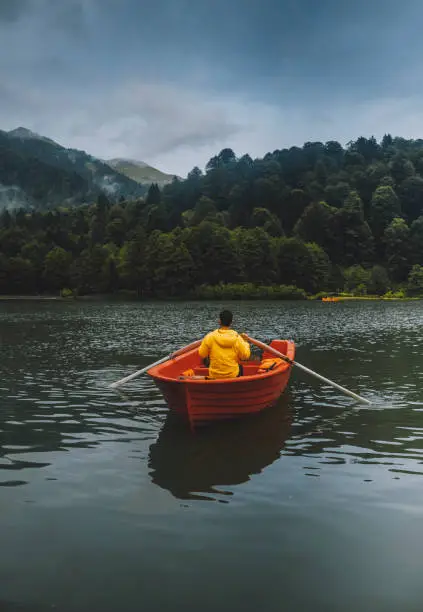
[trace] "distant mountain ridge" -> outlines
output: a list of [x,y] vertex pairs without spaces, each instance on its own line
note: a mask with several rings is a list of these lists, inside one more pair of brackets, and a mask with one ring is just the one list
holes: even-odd
[[42,140],[43,141],[48,142],[54,145],[59,146],[56,142],[48,138],[38,134],[26,128],[22,127],[20,127],[5,133],[11,138],[18,138],[23,140],[28,139]]
[[105,162],[106,163],[114,165],[114,164],[125,163],[133,164],[138,166],[139,167],[147,167],[149,166],[145,162],[134,159],[128,158],[113,158],[115,159],[104,160]]
[[114,159],[106,160],[106,162],[110,167],[141,184],[156,183],[160,186],[163,186],[172,182],[176,175],[166,174],[142,161],[124,158],[116,158]]
[[82,176],[74,171],[68,171],[53,164],[47,163],[28,150],[24,143],[31,141],[8,136],[8,133],[0,131],[0,206],[10,208],[22,207],[45,208],[59,204],[68,205],[75,205],[95,198],[102,192]]
[[76,205],[93,200],[102,192],[113,200],[121,198],[130,199],[142,197],[153,182],[163,185],[172,180],[173,176],[164,174],[142,162],[116,159],[106,162],[90,155],[84,151],[64,147],[50,139],[21,126],[8,132],[0,130],[0,207],[21,205],[25,207],[46,208],[62,204],[67,205]]

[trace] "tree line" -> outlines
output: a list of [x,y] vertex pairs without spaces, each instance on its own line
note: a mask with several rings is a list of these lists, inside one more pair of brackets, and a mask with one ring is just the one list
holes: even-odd
[[337,142],[310,142],[301,147],[278,150],[254,161],[248,154],[238,159],[231,149],[225,149],[209,161],[204,172],[195,167],[185,180],[175,180],[161,190],[155,185],[151,186],[146,197],[130,201],[111,202],[102,193],[93,204],[73,208],[59,207],[51,211],[3,210],[0,216],[0,294],[50,293],[65,290],[81,295],[127,291],[149,297],[303,297],[320,292],[349,292],[353,294],[383,294],[389,291],[402,291],[414,296],[423,292],[423,140],[407,140],[386,135],[381,142],[361,137],[344,148]]

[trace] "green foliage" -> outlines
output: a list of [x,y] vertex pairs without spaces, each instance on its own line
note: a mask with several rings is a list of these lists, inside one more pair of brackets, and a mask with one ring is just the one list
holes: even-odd
[[33,292],[35,288],[35,273],[33,264],[28,260],[18,256],[9,259],[6,269],[8,276],[9,291],[13,294],[24,294],[29,288],[30,292]]
[[412,296],[423,295],[423,266],[416,264],[412,268],[408,276],[407,283],[407,293]]
[[286,232],[290,233],[306,208],[311,204],[311,199],[308,193],[302,189],[294,188],[284,196],[284,206],[281,206],[280,215],[282,226]]
[[203,195],[197,202],[191,216],[190,215],[189,224],[190,226],[194,226],[198,225],[203,221],[207,219],[213,221],[211,220],[215,220],[217,213],[217,209],[213,201],[209,198]]
[[61,297],[67,299],[72,298],[76,296],[76,292],[71,289],[67,288],[63,288],[60,293]]
[[161,193],[157,183],[153,183],[150,187],[147,194],[146,201],[147,205],[159,205],[161,201]]
[[341,181],[328,185],[325,190],[324,195],[325,201],[331,206],[339,208],[342,206],[349,193],[351,189],[349,183]]
[[412,176],[407,178],[403,181],[399,192],[402,204],[402,208],[408,220],[415,219],[421,215],[423,211],[423,178],[419,176]]
[[[176,179],[162,188],[153,183],[144,199],[107,197],[94,189],[90,194],[90,203],[75,209],[67,195],[89,187],[68,181],[60,193],[61,178],[56,186],[61,195],[61,206],[47,212],[20,209],[0,212],[0,293],[57,292],[66,289],[83,294],[126,292],[140,296],[174,297],[190,295],[205,296],[269,297],[290,295],[285,286],[310,294],[346,291],[355,295],[384,295],[392,288],[406,283],[411,294],[420,291],[416,265],[423,266],[423,141],[408,141],[386,135],[379,144],[374,138],[358,138],[345,149],[337,142],[309,142],[300,147],[278,150],[254,161],[247,154],[238,159],[232,149],[224,149],[210,160],[204,173],[195,167],[184,181]],[[4,161],[3,176],[21,176],[14,165],[13,156],[0,148],[0,160]],[[41,175],[29,171],[28,183],[41,195],[45,186],[41,167],[36,165]],[[34,146],[42,164],[49,147]]]
[[107,160],[107,164],[122,174],[135,181],[141,184],[147,185],[152,183],[163,184],[169,183],[173,180],[174,176],[162,172],[153,167],[128,160],[122,159]]
[[348,266],[361,263],[367,263],[372,261],[374,248],[373,237],[369,226],[365,220],[364,216],[363,203],[357,191],[351,191],[346,199],[342,208],[337,211],[335,221],[335,232],[337,239],[337,255],[333,258],[342,264]]
[[167,234],[155,230],[150,236],[147,242],[146,249],[146,260],[145,264],[148,271],[148,289],[151,294],[161,297],[167,295],[172,297],[186,294],[192,285],[193,268],[194,268],[191,256],[186,246],[179,236],[171,233]]
[[193,274],[193,285],[207,284],[214,285],[222,281],[227,282],[236,282],[242,279],[242,262],[237,243],[234,239],[235,235],[228,229],[208,221],[203,221],[199,226],[187,229],[183,231],[181,238],[191,256],[194,267]]
[[370,225],[376,238],[381,238],[386,228],[391,222],[395,218],[401,213],[401,204],[393,188],[389,186],[379,186],[376,190],[373,196],[371,204]]
[[147,273],[145,257],[146,253],[146,235],[141,227],[134,235],[132,239],[127,241],[119,251],[117,269],[120,280],[121,287],[126,290],[135,291],[140,297],[145,287],[147,277]]
[[406,157],[403,153],[399,153],[395,155],[389,165],[390,169],[390,173],[396,184],[398,186],[404,181],[415,174],[415,169],[413,164],[411,160]]
[[406,292],[402,289],[400,289],[396,291],[389,290],[383,297],[385,299],[402,299],[406,297]]
[[120,247],[125,241],[128,228],[126,216],[123,208],[116,204],[111,208],[108,216],[109,220],[107,224],[106,223],[105,240],[113,243]]
[[377,265],[372,268],[371,273],[369,285],[369,291],[371,294],[382,295],[386,293],[390,288],[390,281],[387,269],[379,265]]
[[335,231],[335,221],[336,209],[321,201],[309,205],[304,211],[294,228],[294,233],[302,240],[306,242],[314,242],[322,247],[329,255],[333,254],[336,246]]
[[238,228],[233,234],[236,251],[240,258],[244,278],[248,282],[260,285],[272,284],[276,281],[277,273],[277,264],[274,243],[263,228],[259,227],[252,229]]
[[251,218],[251,226],[263,228],[270,236],[277,237],[283,236],[284,232],[280,221],[276,215],[271,213],[267,208],[254,208]]
[[410,230],[410,259],[413,264],[417,263],[423,265],[423,216],[419,216],[411,225]]
[[362,295],[366,295],[369,286],[371,282],[371,273],[369,270],[365,270],[361,265],[354,265],[349,268],[344,270],[345,282],[345,291],[357,296]]
[[79,295],[83,295],[99,293],[107,293],[110,289],[114,289],[111,282],[114,272],[114,267],[110,264],[111,258],[106,248],[100,245],[94,245],[92,248],[84,250],[78,258],[73,263],[70,269],[70,275],[72,287],[77,289]]
[[55,247],[49,251],[45,258],[44,269],[44,273],[43,273],[45,284],[53,289],[58,290],[69,285],[70,276],[69,278],[70,268],[72,262],[72,258],[71,254],[60,247]]
[[395,218],[386,229],[384,233],[385,253],[385,258],[387,262],[387,267],[392,279],[397,282],[401,282],[405,280],[408,274],[410,267],[410,229],[404,220],[400,218]]
[[263,286],[257,286],[251,283],[244,283],[242,284],[221,284],[213,286],[203,285],[197,288],[194,293],[194,297],[201,299],[214,300],[262,299],[281,300],[303,300],[307,297],[305,291],[294,286],[281,285]]
[[279,241],[277,252],[277,256],[279,271],[279,281],[281,284],[294,285],[310,293],[314,293],[320,289],[325,288],[328,282],[330,271],[330,264],[329,259],[324,251],[317,244],[311,243],[305,243],[297,238],[284,238]]

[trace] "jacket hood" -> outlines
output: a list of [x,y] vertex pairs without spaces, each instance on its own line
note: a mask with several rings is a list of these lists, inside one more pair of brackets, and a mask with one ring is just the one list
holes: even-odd
[[214,332],[214,338],[218,345],[224,348],[229,348],[233,346],[236,342],[239,334],[235,331],[230,329],[219,329]]

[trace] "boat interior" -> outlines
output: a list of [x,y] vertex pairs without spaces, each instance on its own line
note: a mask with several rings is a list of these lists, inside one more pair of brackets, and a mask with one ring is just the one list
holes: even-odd
[[[166,378],[176,379],[189,378],[206,379],[209,374],[209,369],[204,364],[200,358],[196,349],[183,354],[172,360],[166,362],[159,367],[160,375]],[[286,364],[270,353],[261,351],[256,354],[252,353],[252,359],[241,362],[243,367],[243,376],[252,376],[263,373],[263,363],[265,360],[271,362],[265,364],[266,372],[279,367],[287,368]],[[288,344],[286,340],[275,340],[270,344],[276,349],[283,354],[287,354]]]

